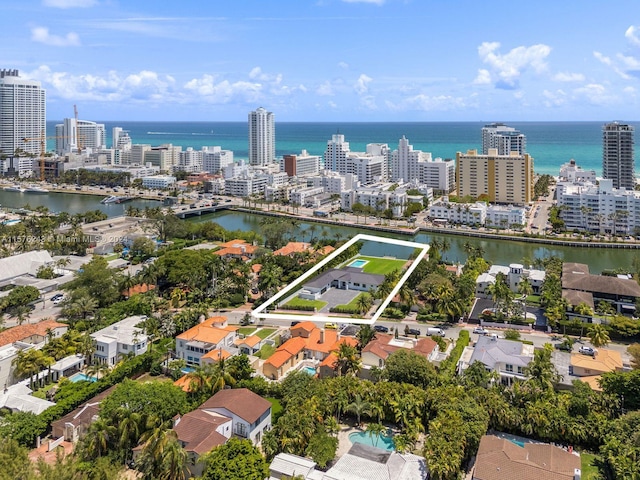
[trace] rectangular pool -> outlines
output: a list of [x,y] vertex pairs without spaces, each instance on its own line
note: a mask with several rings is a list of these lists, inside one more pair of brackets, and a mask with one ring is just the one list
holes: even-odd
[[358,259],[353,261],[347,266],[357,268],[362,268],[369,262],[366,260]]
[[70,381],[75,383],[76,382],[83,381],[96,382],[98,378],[90,376],[89,376],[84,373],[80,372],[79,372],[69,377]]

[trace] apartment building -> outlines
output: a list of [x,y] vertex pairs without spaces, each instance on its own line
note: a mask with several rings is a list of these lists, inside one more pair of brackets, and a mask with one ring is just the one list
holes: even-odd
[[281,167],[281,171],[285,172],[290,177],[306,177],[316,175],[319,173],[320,163],[320,156],[314,155],[310,155],[306,150],[302,150],[299,155],[284,155],[280,163]]

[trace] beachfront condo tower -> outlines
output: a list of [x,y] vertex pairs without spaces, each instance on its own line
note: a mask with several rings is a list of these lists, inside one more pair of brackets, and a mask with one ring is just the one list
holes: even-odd
[[526,154],[526,136],[514,128],[501,123],[489,124],[482,128],[482,154],[487,155],[490,149],[497,149],[499,155],[509,155],[514,151],[521,155]]
[[634,143],[634,127],[630,125],[615,122],[603,125],[603,178],[613,180],[613,188],[619,188],[631,190],[635,188]]
[[275,162],[275,125],[274,114],[261,107],[256,110],[249,113],[248,117],[249,137],[249,164],[255,166],[264,166]]
[[499,155],[497,149],[490,149],[487,155],[480,154],[475,150],[470,150],[466,153],[456,152],[456,172],[459,197],[469,196],[475,199],[484,199],[492,203],[519,205],[527,204],[533,200],[533,158],[528,154],[521,155],[514,151],[507,155]]
[[15,69],[0,69],[0,154],[13,155],[18,148],[30,154],[39,155],[41,147],[41,137],[45,135],[46,123],[46,92],[41,87],[40,82],[19,77],[19,72]]

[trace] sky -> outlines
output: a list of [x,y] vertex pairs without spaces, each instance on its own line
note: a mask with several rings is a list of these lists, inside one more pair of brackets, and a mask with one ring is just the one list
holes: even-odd
[[248,112],[261,106],[274,113],[277,121],[361,121],[390,122],[413,121],[640,121],[640,1],[544,0],[527,1],[459,0],[4,0],[0,1],[0,68],[18,69],[23,77],[39,80],[47,91],[47,119],[56,120],[73,116],[73,105],[77,105],[80,119],[99,121],[246,121]]

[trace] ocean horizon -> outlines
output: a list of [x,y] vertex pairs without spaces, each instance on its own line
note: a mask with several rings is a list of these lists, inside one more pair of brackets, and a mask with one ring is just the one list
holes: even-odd
[[[323,156],[327,143],[333,134],[343,134],[352,151],[365,151],[368,143],[388,144],[392,150],[397,148],[399,140],[405,135],[414,149],[432,153],[433,158],[455,158],[457,152],[466,152],[472,149],[481,150],[481,128],[491,122],[276,122],[275,128],[277,157],[287,154],[299,154],[304,149],[310,154]],[[558,175],[560,166],[573,158],[584,170],[594,170],[599,177],[602,172],[602,126],[610,121],[562,122],[501,122],[517,129],[527,137],[527,151],[534,159],[534,171],[539,174]],[[134,144],[148,144],[155,146],[170,144],[196,149],[206,146],[216,146],[233,151],[235,160],[248,159],[248,122],[209,122],[97,121],[106,125],[107,146],[111,145],[112,127],[120,127],[127,131]],[[55,125],[62,121],[47,121],[47,135],[55,135]],[[51,139],[47,144],[47,150],[53,150],[54,143]],[[640,122],[624,122],[638,129]]]

